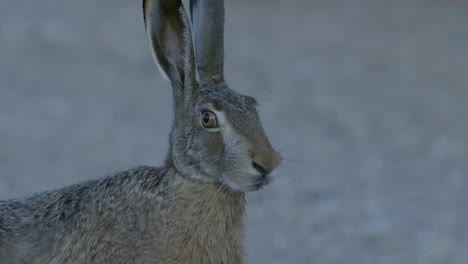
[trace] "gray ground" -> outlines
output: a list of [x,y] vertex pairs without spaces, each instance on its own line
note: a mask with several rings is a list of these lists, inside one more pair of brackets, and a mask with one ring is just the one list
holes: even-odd
[[[266,190],[248,195],[247,242],[250,263],[467,263],[468,253],[468,5],[461,0],[441,1],[330,1],[293,0],[289,1],[236,1],[227,2],[226,49],[226,74],[232,88],[256,96],[262,102],[261,115],[272,142],[283,151],[286,160],[275,183]],[[171,115],[170,87],[162,80],[151,59],[141,16],[140,0],[20,1],[7,0],[0,3],[0,199],[24,195],[90,179],[143,164],[159,165],[165,155]]]

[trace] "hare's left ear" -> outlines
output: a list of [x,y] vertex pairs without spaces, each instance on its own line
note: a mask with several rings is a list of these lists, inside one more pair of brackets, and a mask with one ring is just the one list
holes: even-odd
[[180,0],[143,0],[144,21],[149,40],[152,47],[153,55],[155,61],[163,73],[171,82],[176,104],[182,103],[184,96],[189,97],[191,93],[191,89],[194,89],[196,80],[195,75],[194,58],[190,25],[189,19]]
[[213,84],[224,83],[224,19],[225,13],[223,0],[190,0],[190,8],[194,34],[195,56],[196,65],[198,72],[200,83],[205,84]]

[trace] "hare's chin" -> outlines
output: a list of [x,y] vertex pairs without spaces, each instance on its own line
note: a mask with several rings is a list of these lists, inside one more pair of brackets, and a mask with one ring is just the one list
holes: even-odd
[[222,185],[231,189],[235,191],[242,192],[256,191],[261,189],[270,183],[271,179],[271,177],[270,176],[262,177],[257,175],[253,175],[248,177],[250,178],[248,179],[236,180],[229,177],[224,179],[222,183]]

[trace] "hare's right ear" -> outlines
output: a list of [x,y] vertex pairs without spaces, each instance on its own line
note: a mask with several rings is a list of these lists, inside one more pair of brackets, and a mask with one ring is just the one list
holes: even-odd
[[194,33],[195,53],[195,59],[200,83],[205,84],[215,84],[224,83],[224,25],[225,10],[224,9],[224,0],[190,0],[190,8]]
[[189,20],[181,0],[143,0],[143,9],[145,26],[150,43],[152,47],[153,57],[162,72],[164,77],[166,77],[171,81],[176,101],[182,98],[184,93],[186,94],[190,91],[184,91],[184,89],[191,89],[196,81],[195,72],[192,39]]

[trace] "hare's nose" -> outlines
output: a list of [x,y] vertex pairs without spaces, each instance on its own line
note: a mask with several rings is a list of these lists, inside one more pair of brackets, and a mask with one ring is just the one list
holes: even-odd
[[254,155],[252,159],[252,166],[264,177],[270,173],[278,167],[281,162],[282,159],[278,152],[274,151],[269,151],[267,155]]
[[252,161],[252,166],[263,176],[261,177],[265,177],[269,172],[263,167],[254,161]]

